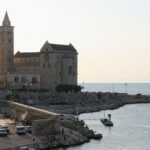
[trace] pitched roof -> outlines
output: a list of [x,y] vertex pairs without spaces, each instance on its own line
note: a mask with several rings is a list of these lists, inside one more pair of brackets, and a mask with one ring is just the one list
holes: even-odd
[[35,57],[39,57],[40,55],[40,53],[38,52],[24,52],[22,53],[18,51],[14,56],[16,58],[22,58]]
[[69,51],[76,52],[76,49],[71,45],[73,44],[66,45],[54,44],[50,44],[53,49],[57,51]]
[[10,26],[10,21],[8,16],[7,11],[6,11],[3,21],[3,25],[6,26]]

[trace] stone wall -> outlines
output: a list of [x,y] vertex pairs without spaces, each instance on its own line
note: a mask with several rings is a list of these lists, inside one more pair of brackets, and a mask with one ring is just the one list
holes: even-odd
[[41,136],[45,135],[43,136],[49,135],[60,134],[61,132],[61,127],[59,119],[55,117],[54,117],[50,119],[48,119],[36,120],[32,121],[32,134],[36,136]]

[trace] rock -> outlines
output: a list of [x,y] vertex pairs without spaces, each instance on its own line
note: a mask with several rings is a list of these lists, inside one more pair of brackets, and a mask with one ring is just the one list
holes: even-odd
[[103,137],[102,134],[94,134],[92,138],[94,139],[98,139],[98,140],[102,138]]

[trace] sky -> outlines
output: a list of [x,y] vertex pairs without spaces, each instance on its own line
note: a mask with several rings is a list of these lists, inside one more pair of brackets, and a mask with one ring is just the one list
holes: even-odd
[[62,44],[67,44],[72,43],[78,52],[78,82],[109,82],[113,83],[118,82],[150,82],[150,0],[0,0],[0,21],[2,22],[6,9],[7,11],[12,25],[15,26],[14,31],[14,36],[15,40],[14,45],[15,52],[19,51],[26,52],[39,51],[45,42],[48,41],[51,43]]

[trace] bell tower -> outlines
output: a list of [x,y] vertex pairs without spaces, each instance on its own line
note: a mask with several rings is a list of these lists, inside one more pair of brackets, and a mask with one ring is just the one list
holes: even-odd
[[13,62],[14,46],[14,28],[15,27],[11,26],[11,23],[8,16],[7,12],[6,11],[4,18],[2,22],[2,26],[0,26],[0,87],[6,87],[7,73],[8,73],[12,72],[13,68]]

